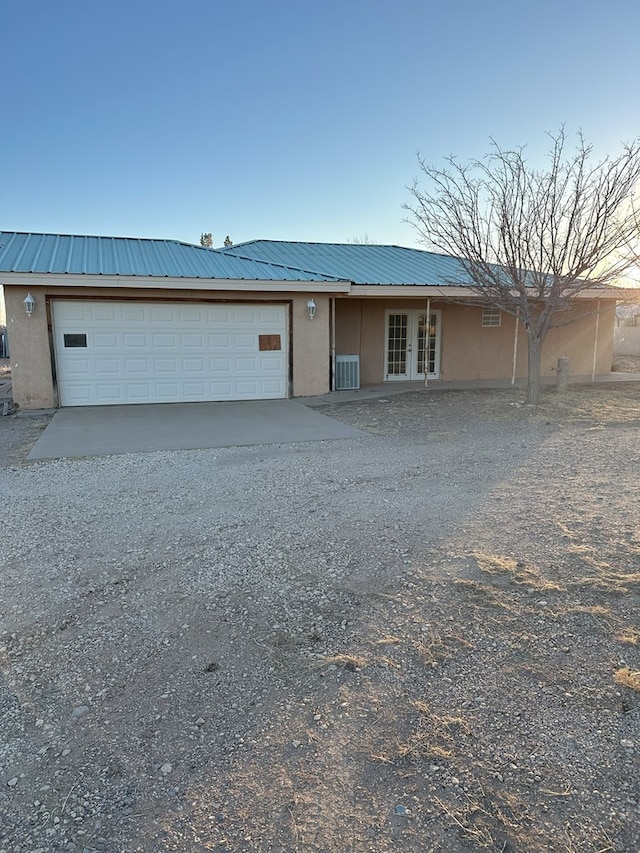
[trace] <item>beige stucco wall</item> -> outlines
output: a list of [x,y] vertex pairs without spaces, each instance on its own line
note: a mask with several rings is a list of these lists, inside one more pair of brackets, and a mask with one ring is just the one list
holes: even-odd
[[293,357],[293,396],[309,396],[327,393],[330,389],[330,301],[327,295],[314,294],[313,298],[316,304],[316,314],[313,320],[309,320],[307,304],[312,295],[307,293],[294,295],[292,309],[292,328],[291,341]]
[[[596,354],[595,373],[600,376],[611,371],[615,322],[615,302],[611,301],[591,301],[584,300],[573,310],[572,315],[578,319],[569,325],[554,327],[549,333],[543,349],[543,376],[555,373],[558,358],[564,356],[569,357],[570,375],[579,376],[591,375],[593,367],[594,349]],[[598,328],[597,348],[595,344],[596,324]],[[560,317],[557,322],[563,322],[564,317]],[[599,307],[599,321],[596,320]]]
[[[510,378],[512,374],[515,324],[514,318],[503,313],[500,327],[481,327],[482,309],[478,306],[444,303],[432,298],[431,309],[441,311],[441,379],[448,381]],[[426,300],[395,299],[377,300],[340,298],[336,305],[336,351],[338,355],[361,354],[361,381],[363,385],[384,382],[385,318],[387,310],[426,309]],[[570,361],[570,376],[590,375],[592,371],[598,305],[596,301],[581,300],[572,313],[558,318],[563,323],[573,315],[575,322],[551,329],[543,347],[542,376],[554,376],[559,356],[567,356]],[[613,302],[601,301],[596,366],[596,374],[610,373],[612,359],[615,306]],[[516,375],[524,378],[527,373],[527,336],[521,324],[518,336]]]
[[[329,355],[330,315],[328,295],[312,294],[318,309],[313,321],[308,318],[307,303],[312,293],[240,293],[233,291],[219,291],[152,289],[108,289],[96,287],[58,287],[5,285],[7,316],[11,345],[12,376],[14,401],[21,407],[27,409],[51,408],[57,405],[52,367],[53,355],[50,343],[50,301],[55,298],[109,299],[118,300],[139,298],[160,301],[189,300],[197,302],[214,301],[276,301],[290,305],[289,347],[293,357],[292,396],[304,396],[326,393],[330,388],[330,360]],[[29,318],[25,313],[23,301],[29,290],[36,300],[34,314]]]
[[[52,408],[55,404],[47,316],[44,288],[38,287],[4,287],[5,293],[8,332],[10,340],[10,350],[12,385],[14,401],[23,408],[29,409]],[[23,301],[29,291],[36,300],[34,311],[31,317],[26,315]]]

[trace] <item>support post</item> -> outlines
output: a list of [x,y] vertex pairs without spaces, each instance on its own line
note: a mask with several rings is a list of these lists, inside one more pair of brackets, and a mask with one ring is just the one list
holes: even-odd
[[336,328],[335,324],[336,312],[336,297],[334,296],[330,298],[331,311],[330,315],[331,323],[331,375],[330,387],[331,391],[336,391]]
[[593,354],[592,370],[592,374],[591,381],[594,382],[595,381],[597,358],[598,349],[599,329],[600,312],[601,302],[602,301],[598,300],[598,306],[596,314],[595,334]]
[[559,357],[557,364],[557,368],[556,385],[558,393],[562,393],[566,391],[568,383],[569,371],[569,358],[565,357]]
[[517,314],[515,320],[514,344],[513,348],[512,369],[512,374],[511,383],[512,387],[515,383],[517,365],[517,351],[518,341],[519,321],[519,317]]
[[428,386],[429,359],[430,343],[430,330],[431,326],[430,321],[430,309],[431,299],[429,296],[426,301],[426,328],[425,351],[425,362],[424,366],[425,370],[425,375],[424,384],[425,390]]

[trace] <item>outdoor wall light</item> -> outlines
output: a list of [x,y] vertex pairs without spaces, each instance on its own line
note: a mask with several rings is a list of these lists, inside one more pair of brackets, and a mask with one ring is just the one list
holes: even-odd
[[311,298],[307,303],[308,314],[311,321],[315,316],[317,308],[315,301]]
[[23,301],[25,308],[26,313],[29,317],[33,314],[35,303],[35,299],[29,292],[26,297]]

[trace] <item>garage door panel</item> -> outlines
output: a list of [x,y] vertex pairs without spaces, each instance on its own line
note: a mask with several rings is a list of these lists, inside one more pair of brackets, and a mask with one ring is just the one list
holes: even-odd
[[220,325],[227,326],[233,322],[233,319],[228,305],[210,305],[206,307],[205,317],[208,323],[212,325]]
[[[281,304],[272,306],[150,303],[109,303],[56,300],[53,304],[54,334],[60,405],[83,405],[211,400],[266,399],[286,397],[288,388],[287,327],[287,308]],[[280,335],[282,351],[260,352],[259,337],[265,335]]]
[[173,402],[178,394],[179,392],[179,387],[177,383],[172,383],[162,383],[157,386],[157,402]]
[[217,350],[228,351],[232,345],[231,335],[228,333],[222,333],[218,332],[216,333],[209,333],[207,337],[208,345],[210,350]]
[[147,309],[152,323],[160,323],[168,326],[176,324],[179,320],[179,316],[175,306],[167,304],[151,304]]
[[270,357],[264,355],[258,359],[257,370],[262,374],[266,374],[270,375],[279,374],[285,369],[285,361],[281,353],[282,352],[275,352],[270,354]]
[[151,372],[150,363],[150,359],[144,358],[135,359],[127,358],[124,361],[124,370],[128,375],[135,374],[140,374],[146,376]]
[[69,359],[68,369],[69,375],[85,379],[92,375],[92,366],[86,358],[81,359]]
[[157,332],[152,334],[151,338],[151,342],[154,349],[165,350],[175,349],[177,345],[176,335],[168,332],[163,332],[159,333]]
[[130,333],[128,332],[123,335],[123,350],[140,349],[147,349],[150,347],[151,343],[147,334],[141,332],[135,333]]
[[116,346],[118,346],[118,337],[115,333],[94,332],[90,335],[90,339],[88,342],[94,350],[98,350],[103,349],[109,351],[113,351]]
[[69,393],[70,402],[66,405],[78,406],[83,405],[93,405],[92,385],[88,383],[81,383],[77,382],[71,387]]
[[234,333],[232,341],[232,347],[237,350],[244,349],[254,351],[255,347],[255,335],[252,333]]
[[122,375],[122,365],[120,359],[115,359],[97,358],[93,363],[93,374],[99,377],[113,379]]
[[94,303],[95,307],[85,311],[85,316],[88,314],[90,318],[97,322],[104,323],[115,323],[117,319],[117,314],[116,307],[109,303]]
[[200,350],[204,349],[205,345],[204,335],[200,333],[182,333],[179,335],[180,341],[180,346],[183,348],[196,348]]
[[196,374],[203,375],[205,374],[205,358],[184,358],[182,361],[182,369],[185,374],[190,375]]
[[[146,320],[149,313],[145,305],[141,303],[119,303],[117,307],[114,303],[114,314],[112,320],[116,323],[119,319],[125,324],[129,324],[133,323],[137,324]],[[106,315],[101,307],[91,315],[99,319],[106,319]],[[120,312],[118,317],[118,307]]]
[[227,357],[225,358],[217,358],[209,360],[209,374],[217,377],[220,375],[228,376],[231,371],[231,359]]

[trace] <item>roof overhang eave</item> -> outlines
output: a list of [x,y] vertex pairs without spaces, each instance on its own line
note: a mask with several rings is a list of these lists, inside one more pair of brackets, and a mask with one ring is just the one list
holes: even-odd
[[[391,297],[410,298],[422,297],[427,298],[436,298],[443,301],[459,301],[467,299],[482,303],[483,297],[481,293],[469,287],[452,285],[370,285],[354,284],[348,295],[352,297],[368,297],[387,298]],[[640,297],[640,290],[607,287],[585,289],[575,294],[575,299],[587,299],[626,300]]]
[[187,277],[153,276],[135,276],[96,274],[16,273],[0,273],[0,284],[8,285],[37,286],[48,288],[59,287],[131,289],[165,289],[206,291],[279,292],[286,293],[305,292],[335,294],[348,293],[351,287],[350,281],[258,280]]
[[424,297],[437,298],[445,300],[449,298],[454,299],[460,299],[465,297],[478,298],[478,294],[469,288],[460,286],[443,286],[411,284],[407,285],[368,285],[354,284],[351,288],[349,295],[355,297],[394,297],[409,298]]

